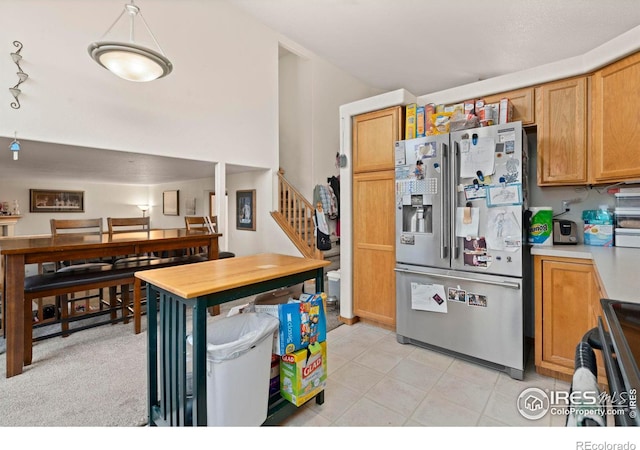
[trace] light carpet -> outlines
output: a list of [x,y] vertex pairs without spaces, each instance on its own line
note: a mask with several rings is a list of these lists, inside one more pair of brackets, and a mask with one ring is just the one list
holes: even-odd
[[6,358],[0,358],[0,426],[137,426],[147,424],[146,396],[146,332],[134,335],[132,323],[98,327],[73,334],[66,338],[55,338],[36,343],[33,348],[33,363],[25,368],[21,375],[6,379]]
[[[135,336],[132,323],[126,324],[106,325],[72,334],[67,338],[57,337],[35,343],[33,347],[33,363],[25,367],[21,375],[5,379],[6,367],[5,355],[0,355],[0,426],[8,427],[25,426],[50,427],[95,427],[110,426],[133,427],[147,424],[147,377],[146,320],[142,320],[143,332]],[[248,298],[222,305],[220,316],[207,318],[208,322],[222,319],[232,307],[253,300]],[[327,312],[327,331],[340,325],[337,310],[330,308]]]

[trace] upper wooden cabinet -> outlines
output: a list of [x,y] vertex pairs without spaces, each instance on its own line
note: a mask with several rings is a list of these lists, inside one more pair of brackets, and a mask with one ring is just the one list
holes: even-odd
[[499,102],[502,98],[508,98],[513,106],[512,121],[522,121],[523,125],[530,125],[535,124],[534,89],[530,87],[484,97],[485,104],[495,103]]
[[353,136],[353,172],[358,173],[394,169],[395,165],[394,152],[395,141],[399,140],[402,135],[402,114],[403,110],[401,106],[397,106],[360,115],[354,117],[352,130]]
[[535,97],[537,128],[537,181],[539,186],[583,184],[588,183],[588,172],[587,168],[588,154],[588,81],[587,76],[545,84],[535,89]]
[[640,135],[640,53],[637,53],[595,72],[593,76],[592,101],[592,115],[593,145],[591,174],[594,182],[611,182],[640,179],[640,153],[638,146]]

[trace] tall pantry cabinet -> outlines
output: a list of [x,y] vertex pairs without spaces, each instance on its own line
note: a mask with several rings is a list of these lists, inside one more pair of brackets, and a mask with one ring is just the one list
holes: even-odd
[[394,143],[401,139],[403,110],[400,106],[354,116],[352,125],[353,145],[353,298],[354,315],[373,321],[389,328],[395,329],[396,310],[395,297],[395,194]]

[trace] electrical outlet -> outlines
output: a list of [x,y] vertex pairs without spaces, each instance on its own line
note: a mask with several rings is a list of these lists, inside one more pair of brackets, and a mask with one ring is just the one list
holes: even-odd
[[570,206],[571,201],[569,200],[563,200],[562,203],[562,207],[564,212],[566,212],[570,211],[569,204]]

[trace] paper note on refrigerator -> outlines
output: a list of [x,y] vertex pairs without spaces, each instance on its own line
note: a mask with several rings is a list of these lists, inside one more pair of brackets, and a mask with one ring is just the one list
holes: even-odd
[[522,229],[516,213],[520,211],[516,208],[510,207],[504,208],[489,208],[487,216],[487,231],[485,237],[488,249],[515,252],[522,246]]
[[460,150],[460,178],[475,178],[479,171],[486,175],[492,175],[495,171],[495,140],[491,137],[479,137],[472,140],[468,139],[461,141]]
[[435,284],[423,284],[412,282],[411,285],[411,309],[447,313],[447,304],[445,290],[443,285]]
[[[458,207],[456,211],[456,221],[455,228],[457,237],[470,237],[474,238],[478,236],[479,226],[479,208],[475,207],[468,208],[464,207]],[[464,216],[466,208],[470,210],[471,218],[471,222],[465,224]]]

